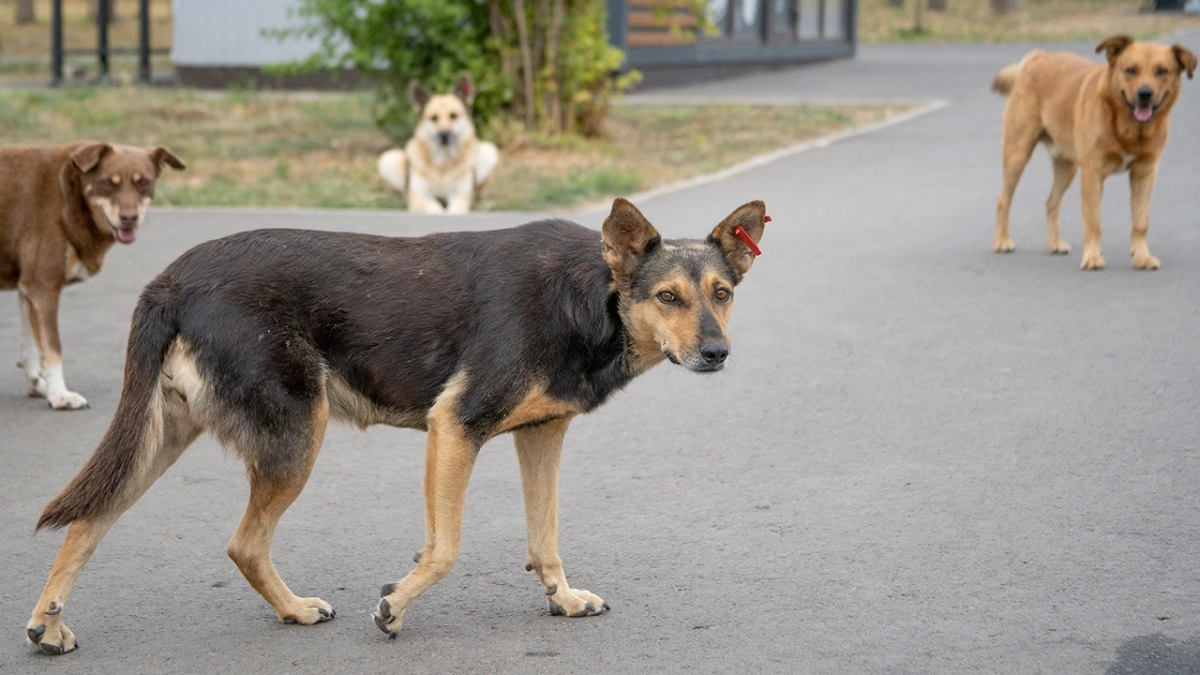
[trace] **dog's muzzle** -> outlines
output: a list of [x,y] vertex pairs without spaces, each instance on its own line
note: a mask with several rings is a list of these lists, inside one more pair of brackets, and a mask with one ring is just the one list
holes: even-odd
[[1127,102],[1136,121],[1142,124],[1149,122],[1159,106],[1153,103],[1153,96],[1154,92],[1152,88],[1148,86],[1141,86],[1136,93],[1136,98],[1133,103]]

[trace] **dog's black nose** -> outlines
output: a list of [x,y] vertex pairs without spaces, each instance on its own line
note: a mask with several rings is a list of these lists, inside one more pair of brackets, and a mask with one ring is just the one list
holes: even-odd
[[1140,101],[1144,101],[1146,102],[1150,101],[1153,95],[1153,89],[1148,86],[1141,86],[1137,91],[1137,95]]
[[728,356],[729,352],[728,346],[723,343],[703,343],[700,348],[700,353],[706,364],[711,365],[717,365],[723,363]]
[[121,211],[119,215],[120,221],[122,225],[127,227],[136,226],[138,221],[138,215],[137,211]]
[[438,133],[438,140],[441,145],[446,146],[450,145],[453,139],[453,133],[448,131],[443,131]]

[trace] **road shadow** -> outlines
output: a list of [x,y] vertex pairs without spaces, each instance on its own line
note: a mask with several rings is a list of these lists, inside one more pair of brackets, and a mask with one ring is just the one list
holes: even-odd
[[1155,632],[1150,635],[1134,637],[1117,648],[1117,659],[1108,669],[1105,675],[1200,675],[1200,638],[1193,637],[1180,641]]

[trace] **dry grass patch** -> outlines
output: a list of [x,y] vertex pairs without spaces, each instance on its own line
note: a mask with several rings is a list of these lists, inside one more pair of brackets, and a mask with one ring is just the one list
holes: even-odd
[[939,42],[1052,42],[1075,41],[1097,42],[1115,34],[1125,33],[1140,39],[1155,39],[1188,29],[1200,29],[1200,15],[1139,11],[1143,3],[1139,0],[1022,0],[1021,11],[1002,17],[993,17],[990,0],[947,0],[947,10],[943,12],[924,11],[923,32],[913,32],[913,0],[906,0],[902,8],[889,7],[888,0],[859,0],[859,40],[865,42],[932,41]]
[[[87,138],[143,146],[166,145],[188,163],[188,171],[167,176],[158,186],[158,204],[191,205],[402,208],[405,201],[376,175],[376,157],[393,144],[371,122],[371,97],[367,94],[294,95],[242,91],[206,94],[183,90],[102,87],[55,90],[0,90],[0,144],[56,144]],[[538,210],[569,207],[659,186],[721,169],[756,155],[863,123],[883,119],[901,108],[843,107],[837,108],[728,106],[630,106],[616,107],[605,139],[555,138],[516,134],[503,148],[500,167],[478,206],[479,210]]]

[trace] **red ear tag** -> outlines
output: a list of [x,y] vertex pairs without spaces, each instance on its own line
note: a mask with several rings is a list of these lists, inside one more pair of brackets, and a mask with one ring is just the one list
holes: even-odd
[[772,221],[772,219],[770,215],[764,215],[764,223],[768,223]]
[[761,250],[747,232],[740,226],[735,226],[733,233],[744,242],[751,252],[756,256],[761,256]]

